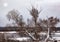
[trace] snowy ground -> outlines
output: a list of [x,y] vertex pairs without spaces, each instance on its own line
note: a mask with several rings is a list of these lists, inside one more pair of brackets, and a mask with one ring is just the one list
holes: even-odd
[[19,37],[21,36],[17,33],[19,32],[14,31],[10,31],[8,32],[0,32],[1,33],[5,34],[4,35],[5,39],[15,40],[20,41],[26,41],[31,38],[27,37]]
[[[0,33],[4,34],[5,39],[9,38],[11,40],[15,40],[22,41],[26,41],[32,38],[28,37],[19,37],[21,36],[17,33],[19,32],[14,31],[10,31],[8,32],[0,32]],[[56,33],[52,33],[52,39],[56,40],[60,40],[60,32],[54,32]],[[39,34],[45,35],[47,34],[42,32]]]

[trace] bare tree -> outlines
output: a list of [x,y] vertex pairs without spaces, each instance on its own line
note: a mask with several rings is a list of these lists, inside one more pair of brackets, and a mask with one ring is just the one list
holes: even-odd
[[[42,9],[40,12],[35,8],[32,6],[32,10],[31,8],[30,13],[35,24],[35,29],[37,26],[37,21],[39,13],[41,13]],[[36,40],[37,40],[37,37],[39,40],[38,33],[36,30],[34,35]]]
[[56,27],[56,23],[57,25],[59,23],[59,19],[57,18],[51,17],[49,18],[45,20],[45,19],[41,21],[41,25],[42,27],[46,27],[48,31],[47,36],[48,37],[44,40],[47,41],[47,39],[52,39],[50,38],[51,34],[51,29],[52,31],[56,29],[51,27]]
[[23,16],[21,14],[17,23],[19,26],[24,27],[25,23],[23,19]]
[[21,27],[25,24],[23,20],[23,16],[21,15],[20,14],[17,10],[14,9],[12,10],[9,12],[8,11],[7,18],[10,20],[8,21],[13,20],[18,26],[22,26]]
[[37,23],[37,20],[38,16],[41,11],[40,12],[35,8],[32,6],[32,10],[30,10],[30,13],[33,18],[33,19],[35,23],[35,27]]
[[[46,37],[45,41],[47,41],[48,39],[51,39],[50,36],[51,35],[51,31],[55,30],[55,26],[56,26],[56,24],[58,24],[59,20],[58,18],[51,17],[47,19],[44,19],[42,20],[41,18],[39,22],[37,22],[38,17],[39,13],[41,13],[42,10],[40,12],[36,8],[32,7],[32,9],[30,10],[30,14],[31,14],[32,18],[31,20],[29,19],[27,20],[28,23],[27,24],[28,24],[28,28],[29,26],[31,27],[31,26],[34,26],[36,30],[36,27],[39,27],[40,28],[40,31],[43,29],[45,30],[47,29],[48,33],[47,33],[47,37]],[[7,17],[9,19],[9,21],[12,20],[15,22],[15,24],[17,24],[19,27],[24,27],[25,26],[25,23],[22,15],[20,15],[20,13],[18,11],[14,9],[8,12]],[[30,37],[33,38],[33,40],[36,40],[39,39],[40,37],[39,37],[40,35],[39,36],[37,30],[35,32],[34,36],[32,34],[28,32],[28,30],[25,29],[25,31]],[[54,27],[54,28],[51,28]],[[31,20],[33,20],[31,21]],[[33,24],[33,25],[32,24]],[[31,26],[30,26],[31,25]],[[35,25],[35,26],[34,25]],[[40,33],[40,32],[39,33]]]
[[7,18],[10,20],[11,19],[15,21],[16,23],[18,20],[19,16],[19,12],[17,10],[13,9],[14,10],[9,11],[7,15]]

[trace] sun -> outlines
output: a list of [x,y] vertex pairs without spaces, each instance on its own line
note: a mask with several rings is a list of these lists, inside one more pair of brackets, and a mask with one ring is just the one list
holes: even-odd
[[8,3],[4,3],[3,6],[6,7],[8,6]]

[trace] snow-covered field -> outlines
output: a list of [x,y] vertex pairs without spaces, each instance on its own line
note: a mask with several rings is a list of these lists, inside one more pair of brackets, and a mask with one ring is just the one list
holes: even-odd
[[7,32],[0,32],[0,33],[4,34],[5,39],[15,40],[20,41],[26,41],[31,38],[27,37],[19,37],[21,36],[17,33],[19,32],[14,31],[11,31]]
[[[8,32],[0,32],[0,33],[4,34],[5,39],[15,40],[22,41],[26,41],[32,38],[28,37],[19,37],[21,36],[17,33],[19,32],[14,31],[10,31]],[[60,32],[54,32],[56,33],[52,33],[52,39],[56,40],[60,40]],[[44,32],[42,32],[38,34],[45,35],[46,35],[46,31],[44,34]]]

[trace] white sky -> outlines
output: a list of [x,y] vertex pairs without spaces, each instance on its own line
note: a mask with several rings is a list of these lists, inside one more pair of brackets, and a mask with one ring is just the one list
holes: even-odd
[[[46,16],[50,17],[51,16],[57,17],[60,18],[60,0],[0,0],[0,26],[5,26],[8,22],[9,24],[9,22],[6,17],[6,15],[10,10],[15,9],[19,11],[21,15],[22,14],[23,15],[25,20],[26,20],[26,19],[31,17],[29,14],[28,9],[31,9],[31,5],[34,5],[40,12],[40,8],[43,9],[43,10],[39,16],[39,17],[43,19],[44,18],[48,18]],[[5,4],[4,5],[4,3],[5,3]],[[59,24],[59,26],[60,26],[60,25]]]

